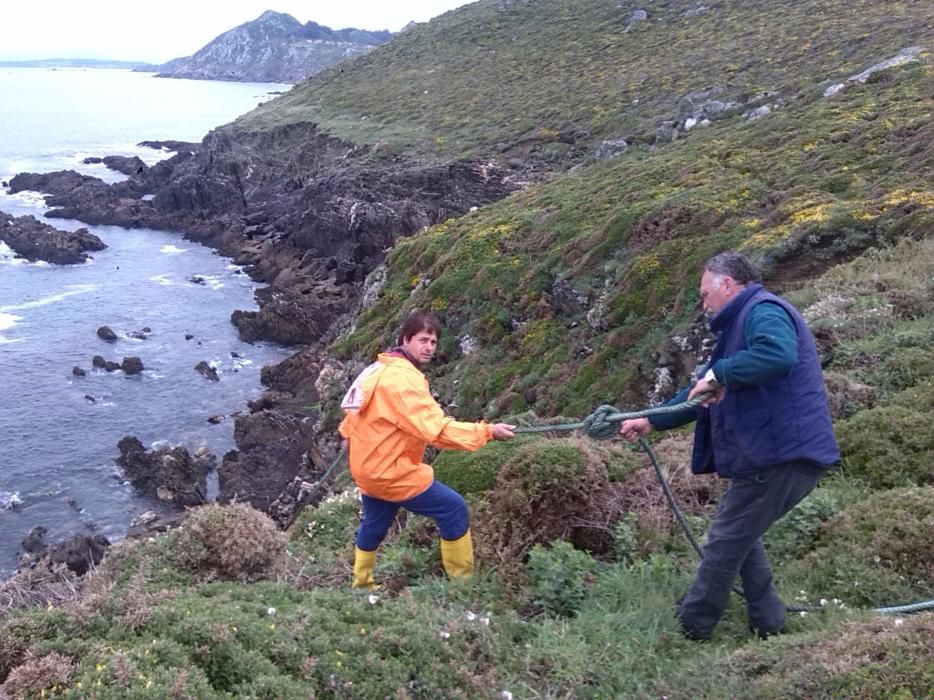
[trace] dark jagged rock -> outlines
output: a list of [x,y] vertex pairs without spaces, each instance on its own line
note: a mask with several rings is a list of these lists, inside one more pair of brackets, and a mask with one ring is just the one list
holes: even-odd
[[74,366],[72,370],[72,375],[81,377],[86,376],[86,371],[80,367],[78,366]]
[[95,355],[92,359],[92,366],[96,368],[100,368],[102,369],[106,367],[106,362],[104,358],[99,355]]
[[88,535],[79,533],[64,542],[50,547],[48,551],[49,560],[53,563],[62,563],[78,575],[82,575],[88,572],[92,566],[97,566],[103,559],[106,549],[112,543],[104,536],[99,534],[95,535]]
[[202,360],[193,368],[210,381],[219,381],[219,377],[216,369],[210,365],[207,361]]
[[116,371],[122,369],[121,364],[114,361],[106,361],[104,367],[106,371],[111,372]]
[[44,539],[48,529],[41,525],[33,528],[22,542],[21,546],[24,552],[35,555],[40,553],[45,550],[48,545]]
[[99,338],[108,342],[113,343],[117,341],[117,336],[113,330],[109,326],[105,325],[98,328],[96,332]]
[[177,152],[184,151],[194,152],[200,148],[200,143],[180,141],[176,140],[146,140],[137,144],[137,146],[151,148],[157,150],[164,150]]
[[137,156],[125,156],[113,155],[104,157],[101,161],[110,169],[131,176],[143,173],[147,168],[146,164]]
[[87,157],[82,160],[82,164],[99,164],[103,163],[103,158],[99,157]]
[[230,501],[235,499],[248,502],[254,507],[265,511],[295,477],[311,480],[322,471],[322,460],[315,447],[316,421],[313,415],[300,416],[271,411],[262,412],[237,417],[235,424],[235,437],[239,450],[226,453],[219,469],[220,500]]
[[144,368],[143,364],[140,358],[135,356],[131,356],[129,357],[124,357],[121,366],[124,372],[128,375],[133,375],[141,373]]
[[105,249],[106,245],[97,237],[84,228],[72,232],[59,230],[30,216],[14,217],[0,211],[0,241],[5,243],[20,256],[32,261],[40,260],[56,264],[75,264],[85,262],[88,258],[87,251],[97,251]]
[[207,475],[214,466],[215,458],[208,453],[200,451],[193,458],[183,446],[163,447],[148,452],[136,437],[126,436],[117,444],[121,454],[116,460],[133,486],[145,494],[176,505],[189,507],[206,502],[207,484]]

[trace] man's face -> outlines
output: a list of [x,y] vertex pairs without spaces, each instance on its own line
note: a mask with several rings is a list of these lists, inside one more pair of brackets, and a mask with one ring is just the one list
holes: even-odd
[[705,270],[702,276],[700,284],[700,293],[704,309],[715,314],[720,312],[741,287],[729,276],[715,274]]
[[402,347],[408,355],[422,366],[428,364],[435,353],[437,344],[437,335],[431,331],[423,330],[408,338],[403,338]]

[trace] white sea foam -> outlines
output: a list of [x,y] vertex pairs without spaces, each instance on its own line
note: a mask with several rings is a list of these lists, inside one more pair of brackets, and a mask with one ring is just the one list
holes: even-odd
[[218,276],[210,275],[195,275],[204,282],[203,284],[213,290],[219,290],[225,286],[224,282],[221,281]]
[[167,274],[161,274],[150,278],[150,280],[162,285],[167,286],[171,286],[173,283]]
[[25,259],[16,257],[16,253],[7,245],[4,242],[0,241],[0,264],[13,265],[20,265],[28,263]]
[[99,288],[100,284],[80,284],[78,285],[70,285],[65,291],[38,299],[18,304],[0,307],[0,313],[12,311],[29,309],[44,306],[58,302],[72,296],[89,293]]
[[12,314],[4,313],[0,309],[0,345],[22,341],[22,339],[11,339],[3,335],[3,331],[7,330],[13,327],[18,321],[22,320],[22,317]]
[[180,253],[187,252],[187,249],[179,248],[173,245],[164,245],[160,250],[161,253],[168,254],[176,254]]
[[23,503],[19,492],[9,492],[0,490],[0,510],[7,510],[12,509]]

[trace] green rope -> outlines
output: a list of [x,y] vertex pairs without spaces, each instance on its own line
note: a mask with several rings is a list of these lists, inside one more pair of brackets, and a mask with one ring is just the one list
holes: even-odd
[[592,439],[601,440],[612,438],[618,434],[618,425],[625,420],[675,413],[698,406],[711,394],[703,393],[687,401],[669,406],[661,406],[630,412],[621,412],[615,407],[611,405],[601,405],[580,422],[533,426],[520,426],[513,431],[517,434],[527,434],[582,430]]

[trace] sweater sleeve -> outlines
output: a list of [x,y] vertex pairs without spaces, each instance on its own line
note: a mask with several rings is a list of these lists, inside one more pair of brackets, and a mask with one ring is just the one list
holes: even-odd
[[393,388],[394,417],[393,421],[398,428],[412,435],[416,436],[437,447],[448,449],[475,450],[485,445],[492,437],[492,428],[485,422],[474,423],[457,421],[446,415],[427,389],[427,385],[420,386],[413,382],[405,382]]
[[728,388],[739,386],[760,384],[781,376],[790,371],[797,361],[797,335],[794,323],[786,311],[776,303],[764,302],[755,306],[748,315],[744,325],[745,349],[739,351],[731,357],[718,360],[713,364],[714,375]]
[[[649,417],[649,420],[654,430],[666,430],[682,426],[697,419],[699,407],[688,408],[669,414],[663,414]],[[668,400],[662,406],[674,405],[686,401],[691,387],[685,387]]]

